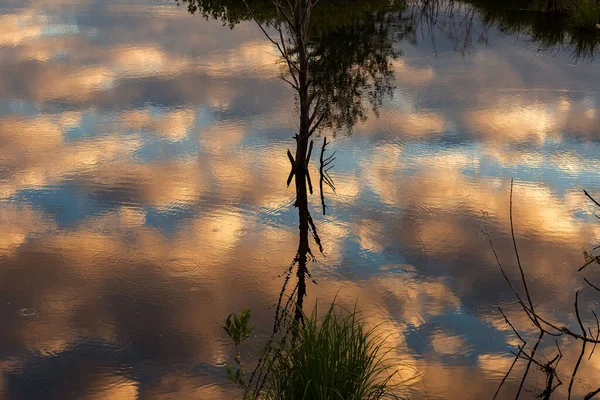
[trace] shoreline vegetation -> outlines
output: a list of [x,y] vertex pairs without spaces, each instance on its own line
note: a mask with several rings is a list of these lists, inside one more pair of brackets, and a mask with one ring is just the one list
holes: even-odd
[[528,12],[541,14],[545,18],[555,19],[571,28],[593,31],[600,30],[600,0],[510,0],[499,2],[487,0],[467,0],[466,2],[485,12],[489,10],[496,12]]
[[293,313],[286,313],[281,320],[281,329],[270,337],[265,347],[258,352],[259,360],[251,373],[244,374],[239,348],[254,328],[249,322],[250,312],[244,308],[239,317],[231,313],[223,328],[235,346],[235,372],[229,363],[226,366],[230,381],[238,385],[244,400],[326,400],[330,399],[371,400],[400,399],[399,370],[395,369],[391,356],[394,349],[387,345],[387,337],[378,326],[370,326],[356,309],[347,309],[337,304],[335,298],[323,314],[317,301],[310,314],[303,314],[302,320],[298,322]]

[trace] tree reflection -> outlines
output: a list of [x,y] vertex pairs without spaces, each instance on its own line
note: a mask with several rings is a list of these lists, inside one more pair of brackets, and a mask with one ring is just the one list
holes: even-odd
[[[297,253],[285,277],[278,304],[273,333],[277,331],[283,314],[293,313],[295,321],[302,322],[302,310],[307,291],[307,281],[312,279],[308,266],[315,257],[313,247],[323,250],[317,227],[311,215],[308,204],[308,193],[313,194],[313,187],[308,168],[314,143],[312,138],[316,132],[326,129],[334,133],[343,131],[350,133],[356,123],[366,120],[370,111],[375,114],[385,98],[392,96],[394,76],[392,60],[400,56],[401,52],[393,44],[397,38],[398,24],[407,22],[400,17],[407,4],[403,1],[357,1],[269,0],[223,1],[201,0],[183,0],[189,12],[216,19],[231,27],[244,20],[253,20],[262,29],[265,36],[280,52],[282,67],[282,79],[292,87],[299,113],[298,131],[295,136],[296,146],[294,154],[288,151],[291,167],[287,185],[293,180],[296,191],[295,207],[299,210],[299,241]],[[333,183],[326,173],[326,168],[320,168],[321,177],[319,184],[324,211],[323,181],[333,190]],[[295,271],[296,284],[290,289],[289,283]],[[331,164],[332,158],[322,158],[322,162]],[[411,32],[409,27],[401,32]]]
[[562,51],[570,52],[573,61],[586,60],[593,60],[600,50],[600,32],[579,29],[573,28],[565,17],[528,11],[513,5],[484,0],[474,0],[458,3],[450,2],[444,7],[436,0],[429,0],[426,7],[422,4],[413,6],[411,15],[416,24],[421,23],[428,28],[432,36],[438,31],[456,44],[456,50],[464,54],[472,50],[476,43],[488,43],[488,30],[493,27],[499,30],[502,34],[518,36],[523,35],[537,45],[539,51],[549,52]]
[[475,8],[486,25],[491,26],[497,26],[500,31],[505,34],[525,34],[531,37],[531,40],[539,46],[539,50],[543,51],[564,50],[569,52],[574,60],[593,60],[600,50],[600,33],[572,28],[565,18],[552,17],[544,14],[530,13],[514,10],[502,10],[495,7],[486,7],[480,6]]
[[[398,23],[409,23],[400,17],[407,6],[404,1],[368,1],[364,0],[351,2],[344,0],[316,2],[308,23],[302,50],[295,41],[293,29],[271,0],[249,0],[245,3],[237,1],[183,0],[189,12],[220,20],[232,28],[242,21],[254,19],[271,33],[282,27],[284,36],[274,35],[278,42],[285,41],[287,52],[290,58],[297,58],[299,50],[306,52],[311,95],[319,100],[318,115],[319,127],[340,131],[351,132],[354,125],[358,122],[366,120],[370,111],[376,113],[386,96],[391,96],[394,85],[394,71],[391,61],[399,57],[402,52],[393,45],[398,38]],[[290,79],[289,69],[284,66],[283,78]],[[302,105],[296,95],[300,114]],[[280,60],[285,64],[285,59]]]

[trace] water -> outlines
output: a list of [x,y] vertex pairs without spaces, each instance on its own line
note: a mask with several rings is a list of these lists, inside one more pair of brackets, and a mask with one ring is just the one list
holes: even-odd
[[[228,314],[248,307],[258,328],[255,346],[270,328],[284,276],[298,250],[298,215],[293,187],[286,187],[290,165],[285,151],[294,149],[298,115],[292,89],[281,80],[277,54],[253,21],[242,21],[231,30],[223,21],[192,14],[170,2],[112,0],[92,2],[67,1],[9,2],[0,6],[0,360],[0,394],[7,399],[232,398],[237,392],[225,383],[224,363],[233,359],[233,349],[220,328]],[[324,135],[330,142],[328,153],[337,151],[331,174],[337,192],[324,187],[328,213],[323,217],[318,189],[307,201],[323,245],[323,255],[311,240],[315,261],[307,264],[316,283],[307,280],[306,308],[317,299],[357,305],[389,332],[407,392],[418,398],[490,399],[511,363],[516,339],[496,308],[500,305],[518,328],[535,335],[503,279],[483,231],[487,229],[510,276],[519,279],[510,240],[509,203],[510,180],[514,178],[514,221],[523,263],[538,311],[578,331],[573,312],[574,290],[581,287],[587,322],[598,298],[581,278],[600,283],[596,266],[578,274],[583,249],[591,250],[600,236],[595,207],[581,190],[599,195],[600,72],[593,51],[577,51],[577,42],[547,43],[534,22],[496,25],[497,16],[475,13],[470,36],[458,19],[442,11],[432,31],[427,24],[411,26],[405,12],[385,21],[367,19],[358,30],[345,30],[336,19],[321,24],[322,54],[335,54],[315,66],[325,86],[332,85],[343,95],[351,92],[339,73],[342,60],[371,60],[357,49],[365,42],[386,56],[378,71],[384,85],[374,98],[382,101],[374,113],[370,103],[329,104],[332,110],[353,110],[338,115],[339,129],[326,128],[317,136],[309,172],[318,183],[317,158]],[[580,370],[573,391],[582,396],[599,386],[597,357]],[[579,350],[565,343],[562,379],[566,383]],[[526,388],[541,391],[545,378],[536,367]],[[510,397],[520,380],[514,374],[500,396]]]

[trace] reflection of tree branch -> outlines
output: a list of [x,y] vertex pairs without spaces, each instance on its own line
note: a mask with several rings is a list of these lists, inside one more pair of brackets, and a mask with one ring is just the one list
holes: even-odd
[[521,276],[522,283],[524,288],[530,309],[533,315],[535,316],[535,312],[528,288],[520,258],[517,245],[514,231],[513,216],[513,193],[514,179],[511,179],[510,198],[509,215],[510,221],[511,235],[514,248],[514,251],[519,269]]
[[493,397],[493,400],[495,400],[506,380],[509,376],[514,366],[518,360],[522,351],[522,349],[527,343],[521,336],[509,320],[500,307],[498,307],[499,311],[503,316],[506,322],[511,328],[515,334],[521,341],[523,344],[523,346],[518,346],[519,350],[514,359],[510,367],[504,376]]
[[[591,310],[595,318],[596,322],[597,330],[596,339],[597,341],[600,336],[600,322],[594,310]],[[596,348],[597,344],[598,343],[594,343],[594,345],[590,354],[588,358],[588,361],[592,359],[591,358]],[[591,332],[591,329],[588,327],[590,334],[590,336],[593,336]]]
[[597,286],[593,284],[586,278],[584,278],[584,281],[593,288],[598,291],[600,291],[600,288]]
[[[570,400],[571,396],[572,386],[580,365],[580,364],[585,352],[587,342],[584,339],[582,342],[581,351],[574,368],[571,377],[568,389],[568,399]],[[579,290],[577,290],[575,298],[575,309],[577,320],[582,331],[584,338],[587,338],[587,333],[585,328],[581,320],[578,303]]]
[[287,186],[289,187],[290,184],[293,177],[295,173],[295,162],[293,156],[288,148],[287,153],[287,155],[290,161],[291,165],[291,169],[287,179]]
[[[246,6],[254,21],[259,27],[265,36],[271,43],[275,45],[282,56],[287,62],[289,67],[294,69],[299,72],[299,68],[289,59],[288,52],[281,47],[282,45],[285,49],[285,42],[282,40],[281,45],[270,36],[254,14],[251,8],[247,3],[246,0],[243,0]],[[281,36],[281,30],[276,27],[275,29],[277,30]],[[293,72],[291,76],[294,76]]]
[[[494,396],[496,398],[511,372],[518,359],[527,359],[527,365],[523,373],[515,398],[518,399],[524,386],[531,364],[538,365],[546,375],[546,385],[539,397],[545,399],[550,399],[556,388],[562,384],[556,372],[557,364],[563,356],[556,341],[559,354],[548,362],[542,363],[536,357],[536,353],[543,340],[545,335],[558,336],[569,336],[581,342],[581,351],[571,374],[568,391],[568,398],[570,399],[574,381],[576,377],[588,343],[593,343],[594,347],[589,355],[588,360],[592,357],[596,344],[600,342],[600,323],[595,312],[591,311],[596,321],[596,336],[592,334],[591,328],[586,329],[581,318],[579,307],[579,290],[576,291],[574,308],[581,334],[577,333],[565,326],[561,326],[549,321],[536,312],[529,291],[523,266],[520,258],[515,235],[513,216],[513,197],[514,181],[511,180],[509,211],[510,215],[510,229],[512,242],[523,288],[525,292],[527,303],[515,288],[503,267],[487,230],[487,224],[484,218],[484,233],[487,237],[496,260],[502,274],[529,320],[538,330],[538,336],[530,355],[525,350],[526,341],[517,331],[501,309],[500,311],[508,325],[522,342],[524,346],[518,346],[519,352],[515,354],[515,359],[502,380]],[[586,398],[591,398],[600,391],[590,392]],[[589,285],[599,290],[590,282],[584,278]]]
[[[552,394],[562,383],[556,371],[557,366],[562,358],[562,353],[557,343],[558,354],[553,358],[544,364],[535,359],[532,355],[527,354],[523,346],[518,346],[520,352],[516,354],[516,358],[522,358],[528,360],[528,364],[535,363],[546,375],[546,384],[545,388],[539,396],[542,400],[549,400]],[[554,379],[556,379],[558,383],[554,384]],[[519,395],[517,392],[517,399]]]
[[323,183],[327,184],[335,193],[335,186],[331,178],[328,173],[329,168],[330,170],[334,166],[327,168],[335,159],[335,152],[330,156],[324,159],[324,154],[328,143],[326,137],[324,137],[323,144],[321,151],[320,158],[320,194],[323,212],[323,215],[326,215],[326,206],[324,194]]
[[600,388],[599,388],[594,391],[588,393],[584,398],[584,400],[589,400],[593,398],[596,394],[600,393]]
[[[319,251],[323,254],[323,249],[321,241],[317,231],[317,229],[311,216],[309,212],[307,216],[313,238],[319,247]],[[310,253],[310,248],[309,251]]]

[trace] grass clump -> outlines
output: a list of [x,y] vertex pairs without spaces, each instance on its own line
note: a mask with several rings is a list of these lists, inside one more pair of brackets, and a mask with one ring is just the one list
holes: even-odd
[[564,13],[568,13],[573,4],[579,0],[534,0],[532,3],[530,8],[535,10],[539,10],[545,13],[558,14]]
[[388,357],[389,350],[384,350],[385,338],[377,331],[377,327],[371,328],[359,317],[356,310],[349,311],[333,303],[323,316],[319,316],[317,304],[309,316],[305,315],[303,321],[297,322],[290,318],[287,324],[286,334],[280,335],[274,342],[271,349],[265,352],[264,357],[262,378],[250,383],[245,390],[245,398],[272,400],[319,400],[334,399],[359,400],[398,399],[395,393],[397,386],[392,382],[396,372],[392,372]]
[[570,20],[572,25],[576,27],[588,29],[597,29],[597,26],[600,21],[600,0],[581,0],[573,2],[570,11]]

